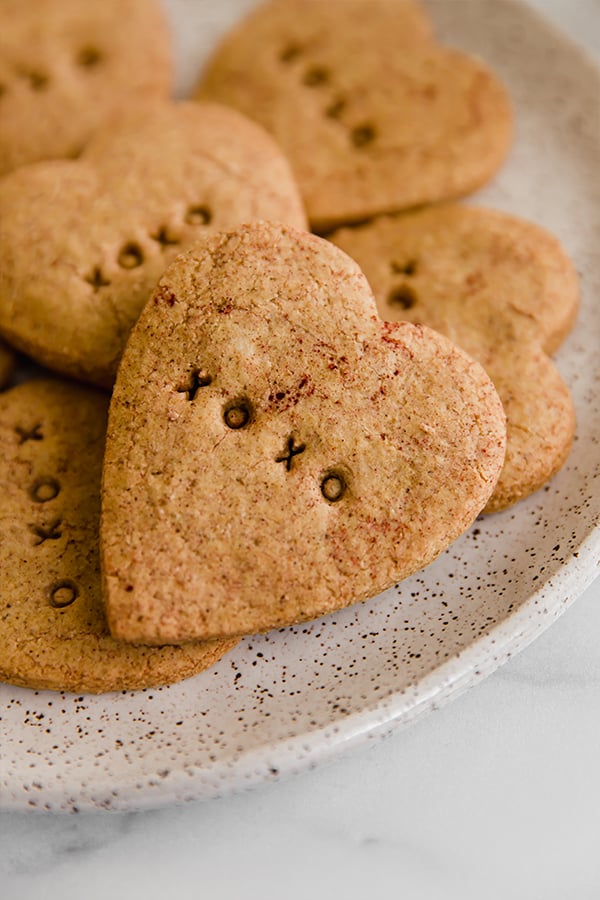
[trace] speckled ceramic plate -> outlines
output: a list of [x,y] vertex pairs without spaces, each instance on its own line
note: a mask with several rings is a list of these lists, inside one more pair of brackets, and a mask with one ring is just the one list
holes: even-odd
[[[509,511],[481,520],[427,570],[364,604],[311,624],[245,640],[212,670],[192,680],[167,689],[87,698],[0,687],[1,742],[0,801],[4,807],[57,809],[136,808],[215,795],[303,769],[357,744],[409,723],[489,673],[548,626],[597,574],[600,549],[600,184],[597,165],[600,158],[600,75],[583,53],[524,6],[512,0],[450,2],[431,0],[430,5],[441,38],[483,56],[505,79],[517,107],[517,142],[507,167],[477,200],[531,218],[557,233],[577,263],[583,282],[583,309],[577,327],[558,355],[558,364],[574,394],[578,415],[578,436],[567,467],[546,489]],[[216,36],[248,4],[247,0],[169,0],[182,60],[180,90],[191,85],[200,57]]]

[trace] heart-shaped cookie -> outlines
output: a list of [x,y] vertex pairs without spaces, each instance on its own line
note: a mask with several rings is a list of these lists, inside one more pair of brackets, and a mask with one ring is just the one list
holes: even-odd
[[37,160],[77,156],[98,128],[106,124],[114,114],[151,99],[167,99],[171,83],[171,57],[168,27],[159,0],[102,0],[96,3],[72,0],[1,0],[2,25],[0,31],[0,174]]
[[511,138],[511,110],[505,89],[481,61],[432,42],[428,22],[416,3],[394,0],[274,0],[262,4],[226,37],[203,75],[196,96],[229,104],[257,121],[275,136],[291,161],[314,229],[320,231],[375,215],[470,193],[490,178],[504,161]]
[[392,218],[381,218],[358,228],[339,230],[330,239],[359,263],[373,288],[380,316],[386,320],[419,322],[442,332],[480,362],[492,379],[506,410],[508,433],[505,465],[486,512],[501,510],[540,488],[565,462],[574,437],[575,417],[571,395],[547,354],[556,350],[574,323],[579,304],[579,289],[576,271],[556,239],[541,227],[501,212],[449,204]]
[[115,640],[108,633],[102,605],[98,547],[98,527],[100,511],[100,482],[108,403],[104,394],[53,379],[28,382],[0,395],[0,433],[1,437],[0,484],[3,499],[0,526],[0,680],[31,688],[94,692],[135,689],[173,682],[194,675],[211,665],[233,645],[232,641],[161,648],[135,647]]
[[134,330],[123,357],[111,405],[103,481],[102,558],[107,614],[112,634],[128,640],[155,643],[249,633],[308,619],[373,595],[431,561],[470,524],[488,500],[502,465],[505,442],[504,414],[493,386],[481,367],[443,337],[421,326],[380,323],[369,285],[354,261],[326,241],[278,224],[260,223],[205,239],[169,266]]
[[164,104],[134,111],[95,137],[79,160],[39,163],[13,172],[0,181],[0,332],[15,346],[51,368],[106,387],[112,386],[118,362],[131,328],[167,263],[208,229],[216,230],[267,217],[305,227],[304,211],[288,163],[270,137],[262,129],[233,110],[211,104]]

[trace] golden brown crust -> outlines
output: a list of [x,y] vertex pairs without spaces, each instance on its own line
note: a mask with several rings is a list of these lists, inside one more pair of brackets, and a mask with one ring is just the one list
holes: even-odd
[[217,230],[268,216],[304,228],[306,217],[287,162],[271,138],[259,127],[234,111],[214,104],[164,103],[133,111],[96,136],[79,161],[51,161],[22,168],[0,180],[0,330],[12,344],[52,369],[111,388],[121,353],[132,325],[168,262],[206,230]]
[[100,480],[108,400],[97,392],[58,381],[40,380],[18,386],[0,396],[0,432],[1,436],[0,489],[3,495],[0,527],[0,680],[31,688],[93,692],[130,690],[173,682],[192,676],[213,664],[234,642],[162,648],[132,647],[115,640],[108,633],[102,605],[98,552],[98,523],[100,512]]
[[393,218],[382,218],[360,228],[339,230],[330,239],[359,262],[374,291],[380,315],[384,320],[421,322],[445,334],[482,364],[496,385],[507,415],[508,437],[505,467],[486,511],[501,510],[538,489],[561,468],[569,453],[575,429],[574,407],[568,390],[547,354],[556,350],[574,324],[579,304],[578,278],[573,266],[557,240],[541,227],[501,212],[451,204]]
[[340,224],[364,220],[374,215],[468,194],[489,179],[503,162],[512,134],[512,114],[505,89],[481,61],[438,45],[429,39],[429,26],[422,11],[414,3],[385,0],[273,0],[262,5],[226,37],[202,76],[196,96],[228,103],[259,122],[276,137],[292,163],[314,230],[322,232]]
[[72,0],[2,0],[2,26],[0,30],[0,84],[2,88],[0,111],[0,173],[5,173],[22,165],[44,159],[72,157],[79,153],[98,128],[106,124],[115,113],[151,99],[163,99],[169,95],[171,80],[171,59],[169,30],[158,0],[102,0],[96,3]]
[[365,278],[353,261],[324,240],[279,225],[263,223],[207,238],[170,265],[132,334],[120,368],[111,407],[103,480],[102,563],[110,631],[124,639],[151,643],[250,633],[308,619],[371,596],[431,561],[474,520],[493,490],[504,457],[505,423],[500,401],[482,368],[444,338],[425,328],[381,323]]

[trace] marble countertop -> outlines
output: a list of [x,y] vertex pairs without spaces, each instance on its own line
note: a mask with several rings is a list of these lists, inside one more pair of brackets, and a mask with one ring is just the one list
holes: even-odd
[[142,813],[53,816],[1,813],[0,896],[5,900],[122,898],[208,897],[212,900],[304,900],[308,897],[362,900],[387,896],[422,900],[597,900],[600,895],[600,583],[598,579],[580,600],[534,644],[470,692],[407,730],[318,770],[230,798]]
[[[192,897],[303,900],[307,897],[326,898],[405,897],[416,900],[599,900],[600,886],[600,577],[562,618],[534,644],[470,692],[410,728],[294,779],[223,799],[141,813],[58,816],[0,813],[0,895],[3,899],[133,897]],[[535,0],[534,4],[600,58],[600,0]]]

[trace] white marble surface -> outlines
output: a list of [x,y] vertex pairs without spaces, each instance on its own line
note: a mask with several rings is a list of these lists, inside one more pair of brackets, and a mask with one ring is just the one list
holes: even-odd
[[[402,897],[418,900],[598,900],[600,896],[600,578],[574,606],[532,646],[475,689],[408,730],[321,769],[235,797],[155,812],[64,817],[0,813],[0,898],[6,899],[130,897],[198,897],[255,899]],[[535,0],[540,7],[600,57],[600,0]]]

